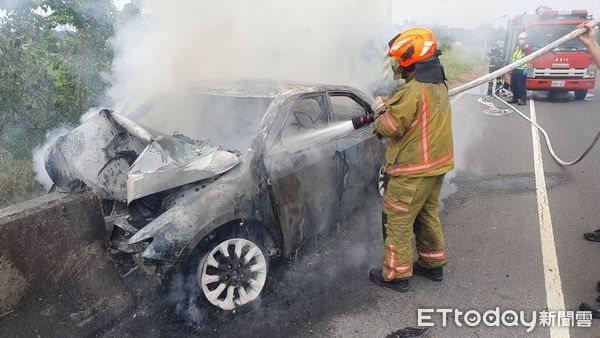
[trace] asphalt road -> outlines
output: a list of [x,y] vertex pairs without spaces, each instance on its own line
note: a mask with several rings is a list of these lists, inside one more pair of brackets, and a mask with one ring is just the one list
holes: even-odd
[[[272,263],[273,276],[261,301],[235,314],[225,314],[191,304],[192,296],[179,284],[161,287],[139,286],[134,277],[129,286],[137,290],[140,301],[138,309],[117,325],[100,334],[107,337],[188,335],[198,336],[335,336],[384,337],[399,330],[417,327],[417,310],[441,308],[484,311],[493,309],[524,311],[530,320],[532,311],[541,311],[563,301],[565,310],[576,310],[581,301],[593,301],[597,295],[595,284],[600,278],[600,244],[583,240],[582,232],[600,228],[600,211],[597,207],[600,187],[597,170],[600,159],[600,146],[575,167],[562,168],[554,163],[542,142],[541,157],[549,205],[545,207],[542,201],[544,186],[536,186],[534,152],[531,126],[514,113],[503,116],[490,116],[482,113],[487,107],[476,101],[481,97],[476,90],[458,98],[453,106],[457,169],[448,175],[444,192],[443,220],[449,256],[444,282],[437,283],[415,276],[412,290],[404,294],[376,287],[369,282],[367,275],[370,268],[379,266],[383,261],[379,198],[373,194],[359,197],[365,200],[364,208],[345,220],[338,231],[324,236],[304,250],[296,260]],[[551,102],[543,93],[532,93],[537,119],[549,131],[558,155],[570,159],[583,150],[600,126],[600,90],[596,90],[585,101],[577,102],[566,96]],[[434,317],[435,326],[422,334],[429,337],[500,337],[525,335],[526,327],[459,327],[450,321],[448,327],[441,327],[441,317]],[[592,328],[571,328],[570,335],[574,337],[600,336],[600,324],[595,320]],[[550,336],[549,328],[539,327],[528,335],[544,337]],[[552,231],[541,234],[541,226],[551,226]],[[521,109],[529,116],[531,103]],[[538,161],[538,184],[542,172]],[[556,255],[558,271],[551,260]]]

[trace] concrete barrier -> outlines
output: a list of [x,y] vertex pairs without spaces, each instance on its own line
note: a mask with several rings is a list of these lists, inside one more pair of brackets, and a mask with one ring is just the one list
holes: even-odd
[[109,259],[105,245],[106,233],[99,200],[90,190],[79,193],[66,194],[54,193],[0,210],[0,336],[83,336],[93,335],[114,322],[134,305],[134,298],[125,288],[115,268]]

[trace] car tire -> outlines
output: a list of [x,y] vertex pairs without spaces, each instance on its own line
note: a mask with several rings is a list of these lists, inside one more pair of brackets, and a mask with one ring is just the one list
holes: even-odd
[[382,165],[379,170],[377,182],[377,190],[380,196],[383,197],[387,188],[388,180],[389,182],[389,177],[386,172],[386,168],[384,163]]
[[588,90],[575,90],[574,93],[575,100],[584,100],[588,93]]
[[208,244],[197,267],[196,274],[196,280],[201,292],[208,304],[225,311],[231,311],[242,307],[258,299],[263,291],[267,280],[269,268],[268,261],[268,253],[260,241],[241,235],[224,236],[218,236]]

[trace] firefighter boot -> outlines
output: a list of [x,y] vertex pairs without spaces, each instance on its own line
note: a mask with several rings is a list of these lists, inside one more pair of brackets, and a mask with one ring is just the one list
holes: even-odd
[[581,303],[579,307],[580,312],[581,311],[591,311],[592,317],[596,319],[600,319],[600,303],[596,302],[592,303]]
[[416,262],[413,266],[413,274],[415,275],[419,275],[427,278],[433,281],[439,282],[443,280],[443,267],[431,268],[426,268],[422,267],[417,263]]
[[410,289],[410,284],[409,279],[399,279],[388,281],[383,280],[382,275],[382,269],[372,269],[369,274],[369,279],[375,284],[382,287],[386,287],[396,291],[402,292],[406,292]]
[[584,233],[584,238],[590,241],[599,242],[600,242],[600,229],[590,232]]

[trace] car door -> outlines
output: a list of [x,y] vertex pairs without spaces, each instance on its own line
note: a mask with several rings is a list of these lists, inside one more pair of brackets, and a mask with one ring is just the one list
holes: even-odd
[[292,104],[280,131],[270,131],[279,133],[276,140],[265,156],[265,167],[269,176],[273,197],[281,225],[284,242],[284,254],[288,256],[293,254],[305,240],[324,231],[333,224],[338,212],[341,195],[343,172],[342,162],[335,143],[318,137],[330,125],[330,115],[325,94],[301,96]]
[[[366,126],[347,134],[342,135],[336,139],[337,152],[341,153],[346,163],[347,170],[344,174],[344,179],[343,196],[342,205],[349,208],[356,205],[356,200],[365,195],[366,189],[375,188],[380,166],[383,162],[385,145],[373,134],[371,126]],[[333,123],[345,122],[362,115],[370,113],[370,105],[361,98],[353,93],[344,91],[338,92],[328,92],[327,94],[332,114]]]

